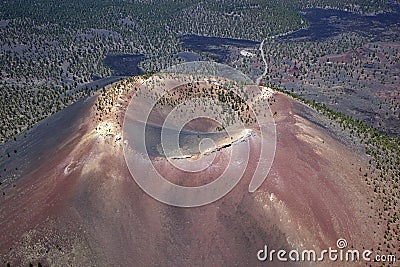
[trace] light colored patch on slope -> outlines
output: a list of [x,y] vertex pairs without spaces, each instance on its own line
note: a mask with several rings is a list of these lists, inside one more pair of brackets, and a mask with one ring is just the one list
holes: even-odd
[[293,115],[296,121],[295,125],[299,128],[300,131],[296,132],[295,136],[300,140],[310,144],[315,153],[322,157],[326,157],[326,155],[331,155],[335,153],[332,148],[333,147],[329,146],[321,136],[320,133],[308,125],[307,121],[303,118],[297,115]]
[[[295,235],[287,235],[286,240],[293,248],[298,249],[306,249],[307,240],[309,237],[314,235],[316,233],[311,233],[307,227],[303,227],[300,220],[297,220],[296,218],[287,207],[285,203],[277,197],[274,193],[270,193],[260,190],[256,193],[255,200],[261,204],[264,211],[269,218],[274,218],[274,222],[281,231],[285,233],[298,233]],[[311,249],[308,246],[307,249]],[[324,233],[320,233],[321,235]]]

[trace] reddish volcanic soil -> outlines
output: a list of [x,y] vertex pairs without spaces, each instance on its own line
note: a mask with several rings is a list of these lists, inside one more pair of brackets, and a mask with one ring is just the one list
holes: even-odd
[[[366,169],[365,159],[344,145],[327,131],[302,116],[302,112],[307,108],[280,94],[275,94],[276,102],[272,105],[277,125],[277,147],[275,159],[268,177],[259,189],[253,193],[248,192],[254,161],[249,165],[244,177],[230,193],[214,203],[198,208],[177,208],[160,203],[143,192],[132,178],[125,163],[120,134],[124,107],[127,103],[127,96],[122,95],[111,113],[102,117],[102,122],[97,123],[93,100],[81,103],[86,111],[79,122],[70,122],[80,125],[79,129],[54,147],[46,148],[52,156],[44,160],[38,160],[24,171],[23,175],[12,184],[1,187],[7,189],[7,194],[0,197],[0,265],[9,263],[13,266],[26,266],[30,263],[55,266],[280,266],[276,263],[258,262],[256,253],[266,245],[272,249],[326,249],[330,246],[336,249],[336,239],[345,238],[349,245],[359,249],[376,247],[381,231],[369,216],[374,214],[367,202],[374,194],[365,184],[359,168]],[[257,138],[251,138],[250,142],[253,150],[259,146]],[[182,173],[175,181],[185,180]],[[168,172],[168,167],[163,168],[160,162],[161,171]],[[327,261],[317,266],[330,266]],[[59,127],[67,127],[60,120]]]

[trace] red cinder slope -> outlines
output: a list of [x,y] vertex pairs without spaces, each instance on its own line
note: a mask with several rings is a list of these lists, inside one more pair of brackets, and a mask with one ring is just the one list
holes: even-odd
[[[359,168],[365,168],[365,160],[332,136],[329,132],[303,116],[304,112],[317,116],[313,111],[281,94],[274,94],[275,101],[272,106],[277,124],[277,146],[276,157],[269,175],[261,187],[254,193],[248,193],[252,163],[242,180],[227,196],[211,204],[197,208],[177,208],[162,204],[145,194],[133,180],[125,163],[121,141],[121,124],[130,93],[123,90],[116,90],[113,101],[108,102],[111,111],[100,117],[95,103],[100,103],[96,96],[79,104],[82,112],[77,120],[62,121],[62,117],[67,116],[68,110],[56,121],[49,120],[48,124],[75,128],[60,141],[44,150],[44,155],[52,155],[35,160],[31,158],[21,177],[12,182],[4,182],[1,188],[6,194],[0,197],[0,253],[2,264],[9,263],[13,266],[25,266],[29,263],[57,266],[265,266],[269,263],[257,261],[257,251],[267,245],[272,249],[326,249],[330,246],[336,249],[336,239],[345,238],[350,246],[357,248],[376,248],[375,232],[380,233],[373,221],[367,217],[373,214],[366,201],[374,194],[365,185]],[[251,139],[251,145],[257,148],[257,139]],[[329,261],[323,262],[319,266],[330,265]],[[39,138],[38,142],[45,142],[45,136]],[[46,131],[42,126],[35,131]],[[280,265],[276,261],[269,266]],[[133,88],[135,84],[123,86]],[[176,177],[177,181],[185,177]]]

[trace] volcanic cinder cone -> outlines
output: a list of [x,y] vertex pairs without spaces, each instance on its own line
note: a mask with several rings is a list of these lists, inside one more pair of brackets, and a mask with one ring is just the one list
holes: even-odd
[[[20,137],[1,146],[2,154],[15,150],[8,158],[3,156],[1,163],[2,178],[0,208],[0,252],[2,264],[9,263],[13,266],[26,266],[30,263],[55,266],[264,266],[269,264],[257,260],[257,252],[266,245],[272,249],[314,249],[318,251],[329,247],[336,248],[336,239],[345,238],[349,245],[359,249],[376,247],[376,236],[380,231],[369,217],[372,211],[366,202],[373,193],[364,183],[359,168],[366,168],[365,159],[354,150],[347,147],[326,129],[320,126],[321,117],[312,110],[279,93],[274,93],[275,102],[272,106],[277,126],[277,143],[275,159],[270,172],[262,186],[253,193],[249,193],[248,188],[255,163],[250,155],[250,164],[239,184],[223,198],[208,205],[195,208],[179,208],[160,203],[142,191],[132,178],[124,159],[121,126],[124,116],[124,111],[132,94],[124,89],[113,95],[113,101],[103,102],[108,113],[99,117],[98,106],[100,96],[94,96],[71,106],[43,122],[27,133],[27,138]],[[160,159],[157,166],[160,172],[169,173],[168,165]],[[217,152],[217,160],[224,160],[224,148]],[[250,145],[257,148],[257,138],[249,138]],[[184,181],[185,177],[174,176],[175,182]],[[125,87],[132,88],[139,85],[137,81]],[[320,266],[335,264],[323,261]],[[276,261],[269,266],[280,266]],[[206,182],[208,177],[198,177]]]

